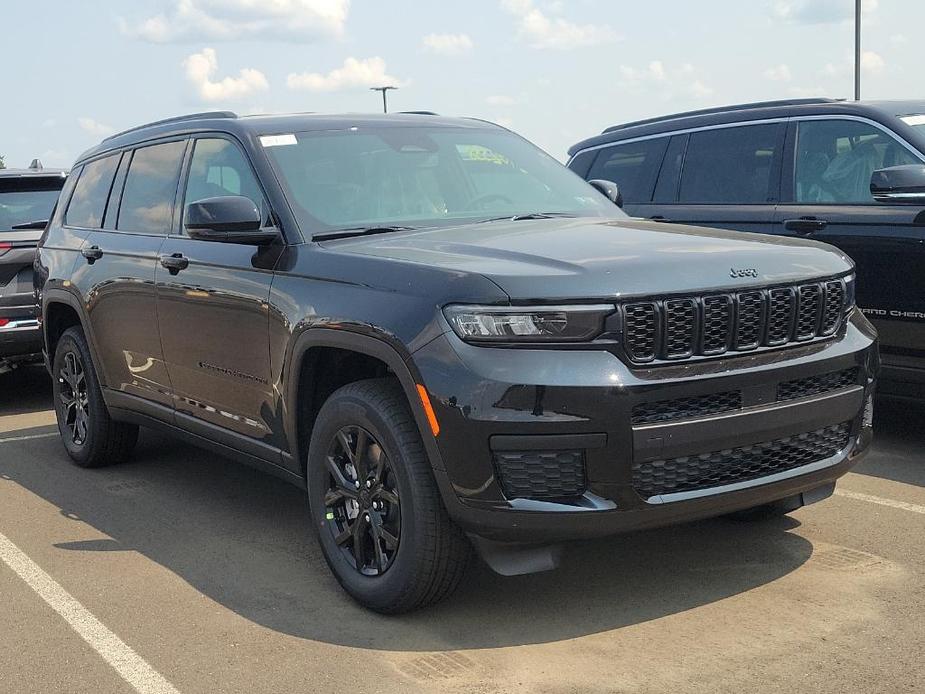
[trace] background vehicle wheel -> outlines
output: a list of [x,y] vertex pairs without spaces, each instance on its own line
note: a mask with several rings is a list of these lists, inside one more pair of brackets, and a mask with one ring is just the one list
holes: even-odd
[[99,467],[122,462],[129,457],[137,441],[138,426],[112,421],[103,398],[85,337],[80,328],[73,327],[66,330],[59,340],[53,360],[53,392],[58,426],[65,447],[72,460],[81,467]]
[[375,379],[350,384],[333,393],[323,406],[314,425],[308,459],[308,485],[311,514],[326,561],[343,587],[355,600],[374,611],[392,614],[413,610],[441,600],[455,589],[468,564],[472,548],[462,532],[451,522],[442,503],[417,427],[400,386],[389,379]]

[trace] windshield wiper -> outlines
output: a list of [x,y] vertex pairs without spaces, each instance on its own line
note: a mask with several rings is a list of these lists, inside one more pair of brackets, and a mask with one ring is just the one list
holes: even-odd
[[534,212],[534,213],[500,216],[481,220],[480,223],[484,223],[498,221],[515,221],[574,217],[577,215],[565,212]]
[[10,228],[13,230],[44,229],[47,225],[49,220],[36,220],[12,225]]
[[374,226],[337,229],[313,234],[312,241],[326,240],[395,232],[413,230],[418,227],[394,225],[380,225]]

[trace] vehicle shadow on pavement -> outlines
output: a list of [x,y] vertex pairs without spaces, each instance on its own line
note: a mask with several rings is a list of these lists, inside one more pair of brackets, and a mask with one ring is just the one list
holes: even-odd
[[251,469],[155,433],[144,432],[132,463],[112,468],[86,471],[70,464],[56,438],[4,444],[0,473],[60,508],[61,513],[89,524],[112,539],[61,543],[56,547],[73,551],[136,551],[169,569],[206,596],[258,625],[294,636],[333,644],[392,651],[422,651],[488,648],[557,641],[618,628],[688,610],[756,588],[792,572],[808,560],[813,550],[810,542],[788,531],[799,524],[789,517],[752,525],[720,519],[578,544],[570,548],[559,571],[504,579],[475,561],[459,591],[444,603],[417,613],[396,617],[380,616],[360,608],[344,594],[329,571],[309,528],[305,497],[299,489]]
[[876,457],[870,455],[858,465],[853,471],[858,473],[918,486],[925,487],[925,453],[922,446],[925,441],[925,403],[911,400],[880,397],[875,401],[874,446]]
[[0,416],[28,414],[41,411],[48,410],[51,399],[51,381],[48,373],[42,365],[30,365],[18,368],[9,373],[0,374]]

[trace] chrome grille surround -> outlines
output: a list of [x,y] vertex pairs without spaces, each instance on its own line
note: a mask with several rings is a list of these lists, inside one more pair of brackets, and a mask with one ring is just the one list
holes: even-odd
[[623,348],[630,363],[641,364],[663,361],[671,362],[697,357],[708,357],[762,349],[777,348],[796,343],[804,343],[834,335],[842,325],[846,312],[846,290],[842,278],[784,286],[728,292],[713,292],[695,296],[670,297],[627,302],[621,305],[623,320]]

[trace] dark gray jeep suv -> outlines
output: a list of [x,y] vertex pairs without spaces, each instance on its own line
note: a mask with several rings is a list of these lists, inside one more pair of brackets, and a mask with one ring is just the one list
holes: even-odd
[[127,459],[141,425],[162,428],[278,475],[307,490],[312,520],[326,560],[343,587],[362,604],[386,613],[412,609],[445,597],[460,580],[473,546],[492,567],[507,575],[553,568],[561,542],[735,512],[783,513],[825,497],[868,446],[877,355],[875,332],[854,306],[854,267],[839,250],[816,243],[630,220],[612,203],[617,193],[604,181],[591,186],[517,135],[485,122],[428,115],[239,117],[224,112],[178,118],[115,135],[79,158],[40,247],[37,274],[47,352],[63,444],[77,465],[100,466]]

